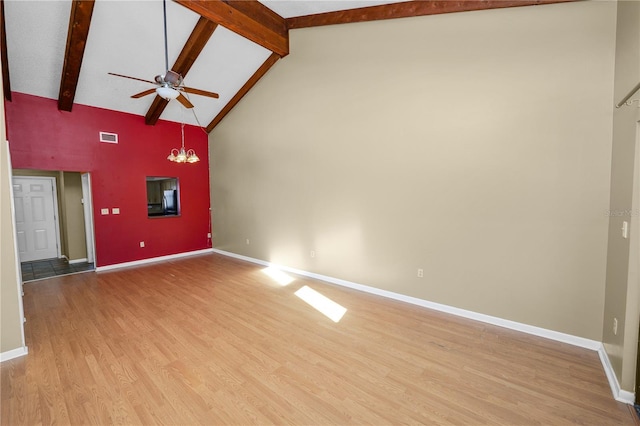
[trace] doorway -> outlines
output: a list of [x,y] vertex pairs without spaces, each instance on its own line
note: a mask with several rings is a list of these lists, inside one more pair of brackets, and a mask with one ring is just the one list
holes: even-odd
[[95,270],[95,253],[92,198],[91,189],[91,177],[89,173],[61,171],[51,171],[28,169],[13,169],[17,224],[18,244],[27,247],[30,241],[28,233],[24,233],[20,222],[27,222],[30,217],[35,216],[29,210],[29,199],[19,199],[23,194],[18,192],[20,180],[28,180],[32,182],[45,179],[52,183],[53,203],[53,215],[58,222],[54,228],[57,233],[57,251],[37,256],[29,256],[24,254],[23,246],[18,248],[18,253],[21,264],[22,278],[23,282],[80,272]]

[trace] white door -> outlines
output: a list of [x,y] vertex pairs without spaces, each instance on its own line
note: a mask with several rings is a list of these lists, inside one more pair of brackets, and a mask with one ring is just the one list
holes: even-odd
[[18,251],[21,262],[53,258],[59,257],[59,238],[57,216],[57,202],[55,178],[51,177],[13,177],[13,189],[15,205],[16,225]]
[[85,228],[87,251],[87,262],[91,263],[95,263],[94,250],[94,241],[93,218],[92,196],[91,191],[91,182],[89,173],[84,173],[81,175],[82,183],[82,191],[83,197],[82,201],[83,203]]

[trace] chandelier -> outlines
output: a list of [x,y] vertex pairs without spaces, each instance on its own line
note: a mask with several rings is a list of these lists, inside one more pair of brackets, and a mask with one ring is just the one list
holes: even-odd
[[180,149],[175,148],[171,150],[170,155],[166,158],[170,161],[180,163],[195,163],[201,160],[199,158],[193,149],[185,150],[184,133],[184,122],[181,125],[181,137],[182,143]]

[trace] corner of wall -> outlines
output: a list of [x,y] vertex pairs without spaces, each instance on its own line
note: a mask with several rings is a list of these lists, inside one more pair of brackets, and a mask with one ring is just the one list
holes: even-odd
[[[6,137],[4,118],[4,99],[0,105],[0,236],[0,296],[0,354],[0,358],[13,357],[25,347],[21,287],[17,256],[17,249],[15,237],[13,203],[11,181],[11,163],[8,143]],[[0,93],[2,93],[2,87],[0,83]]]
[[[638,213],[639,169],[638,150],[640,109],[633,103],[615,109],[613,115],[612,149],[609,228],[603,323],[603,344],[612,369],[623,391],[630,392],[634,390],[637,357],[638,317],[640,310],[640,284],[638,274],[638,248],[640,238],[638,232]],[[620,0],[617,5],[616,48],[613,104],[617,104],[637,85],[640,74],[640,26],[640,2]],[[629,228],[629,238],[623,237],[621,230],[625,222]],[[630,98],[637,99],[640,95],[637,93]]]

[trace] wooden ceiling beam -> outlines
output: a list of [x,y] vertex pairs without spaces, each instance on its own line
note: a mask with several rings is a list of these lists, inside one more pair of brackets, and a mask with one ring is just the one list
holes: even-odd
[[269,57],[235,95],[216,116],[209,124],[206,129],[209,134],[215,127],[235,106],[244,96],[267,72],[281,57],[276,53],[272,53]]
[[85,48],[88,35],[95,2],[94,0],[74,0],[72,3],[62,75],[58,100],[58,109],[64,111],[71,111],[73,105]]
[[283,57],[289,53],[289,43],[288,32],[285,20],[274,12],[256,0],[173,0],[208,19],[219,24],[244,37]]
[[416,0],[412,1],[389,4],[346,10],[296,17],[286,19],[287,28],[291,29],[359,22],[439,14],[479,10],[558,3],[577,1],[579,0],[464,0],[460,1],[442,0]]
[[11,101],[11,94],[8,59],[7,46],[6,34],[5,21],[4,4],[4,0],[0,0],[0,57],[2,73],[3,82],[3,86],[4,96],[6,100]]
[[[175,71],[184,78],[192,66],[214,32],[218,24],[215,23],[203,17],[201,17],[194,28],[171,70]],[[164,110],[168,104],[168,101],[157,95],[154,100],[145,117],[145,123],[149,125],[155,125]]]

